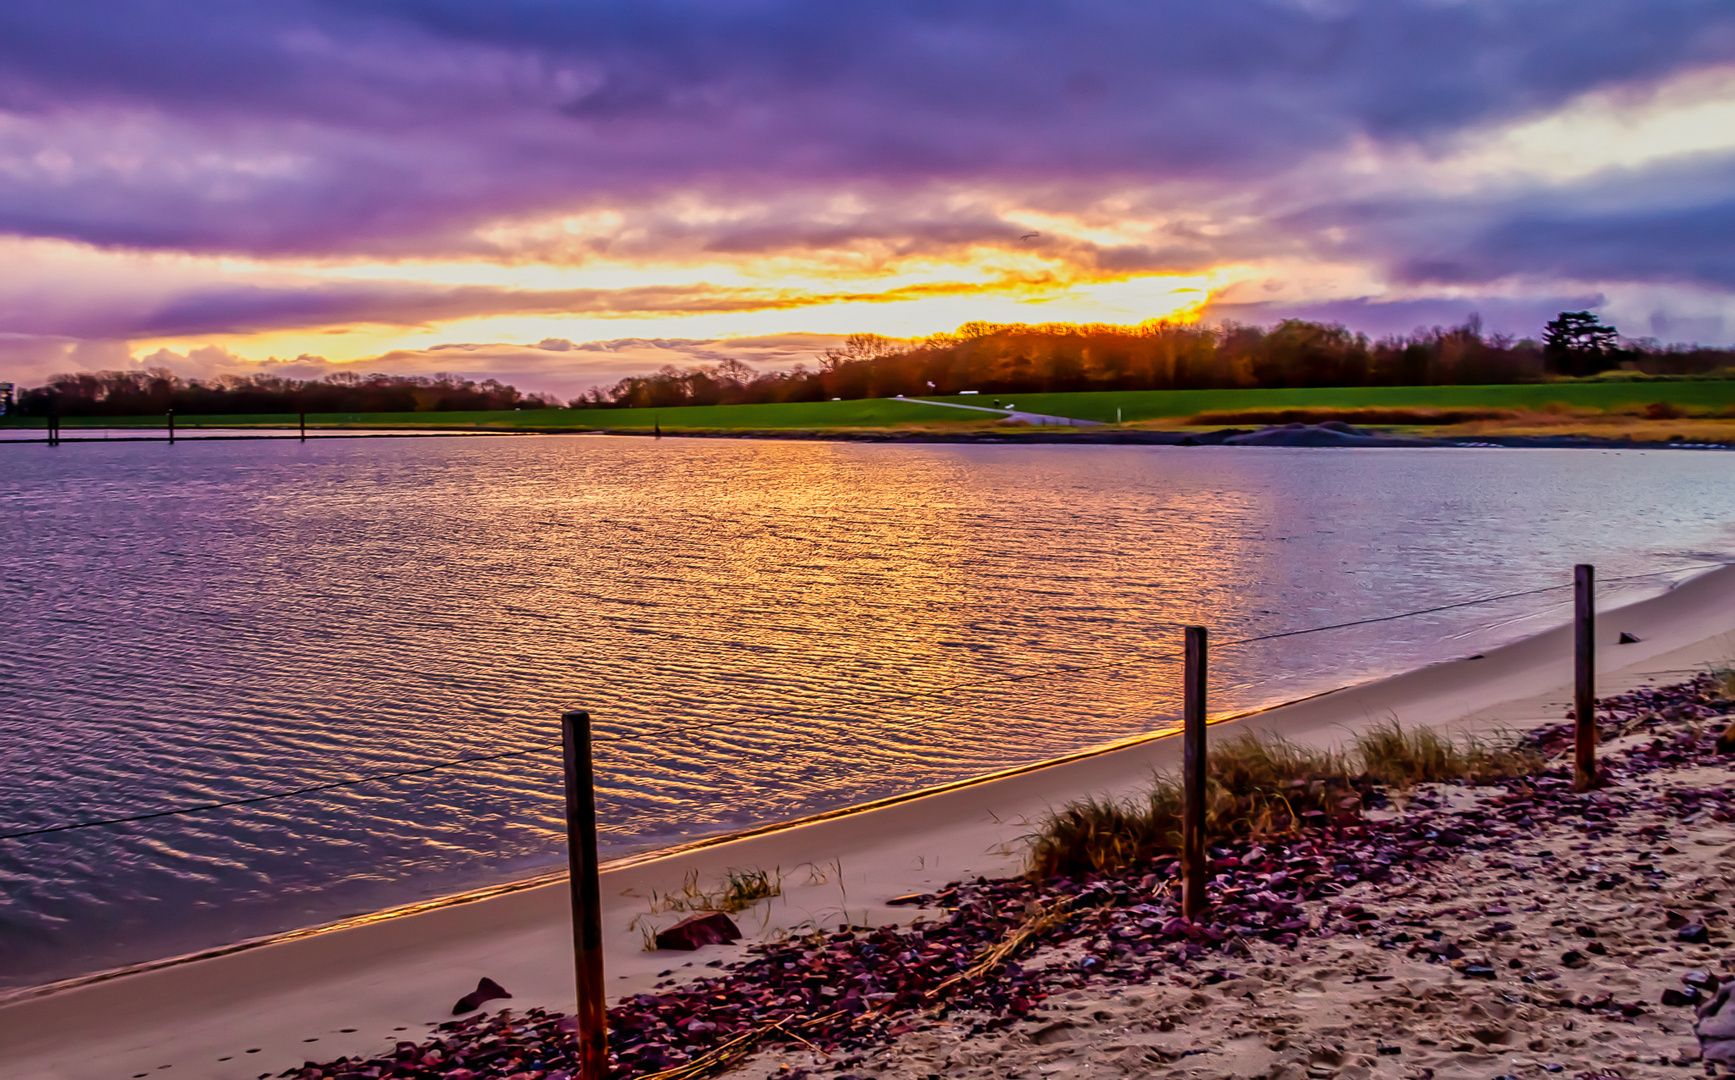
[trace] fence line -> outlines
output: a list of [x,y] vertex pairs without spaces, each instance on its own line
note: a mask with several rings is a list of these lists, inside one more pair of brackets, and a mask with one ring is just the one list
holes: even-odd
[[[199,813],[296,797],[407,776],[422,775],[471,764],[530,756],[561,749],[562,743],[549,743],[497,753],[464,757],[417,767],[331,781],[279,792],[118,817],[67,823],[0,834],[2,841]],[[1114,669],[1140,663],[1184,658],[1182,651],[1138,656],[1108,663],[1078,666],[1064,665],[1035,672],[950,686],[930,691],[916,691],[778,712],[777,718],[927,698],[938,698],[962,691],[1033,680],[1047,676],[1079,674]],[[1253,636],[1214,644],[1219,649],[1386,622],[1575,588],[1572,583],[1512,592],[1382,616]],[[671,725],[630,735],[593,738],[595,744],[623,743],[719,730],[766,717],[755,717],[703,724]],[[1701,567],[1701,562],[1676,568],[1603,579],[1604,584],[1665,576]]]

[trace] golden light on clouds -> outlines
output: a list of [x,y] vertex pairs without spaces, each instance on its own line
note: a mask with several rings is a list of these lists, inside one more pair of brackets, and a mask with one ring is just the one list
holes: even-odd
[[[582,257],[512,257],[354,262],[211,260],[212,275],[233,285],[257,281],[319,293],[349,290],[418,290],[437,298],[410,305],[397,315],[389,304],[374,305],[371,318],[334,319],[323,325],[268,327],[135,338],[136,352],[214,345],[250,360],[316,355],[337,362],[357,361],[396,350],[425,350],[461,342],[532,344],[545,339],[710,338],[789,333],[845,334],[865,331],[905,339],[953,329],[966,321],[1138,323],[1154,317],[1188,321],[1230,274],[1106,274],[1082,264],[1073,245],[1085,238],[1127,242],[1131,229],[1116,234],[1055,216],[1026,215],[1025,223],[1044,243],[1011,248],[981,243],[856,260],[828,250],[781,249],[748,253],[694,253],[662,258]],[[461,311],[481,290],[500,297],[500,311]],[[581,219],[585,227],[621,227],[625,215],[596,213]],[[679,209],[690,219],[705,217],[690,202]],[[443,313],[439,295],[456,298]]]
[[785,287],[776,303],[750,310],[684,313],[558,314],[507,314],[455,319],[413,326],[365,324],[247,333],[164,337],[134,341],[136,351],[153,352],[163,347],[177,352],[212,344],[248,359],[289,358],[309,354],[340,362],[360,360],[395,350],[422,350],[458,342],[497,342],[531,344],[551,337],[575,341],[630,337],[733,337],[795,332],[834,334],[869,332],[905,339],[953,329],[967,321],[1134,323],[1157,317],[1190,322],[1209,297],[1213,279],[1205,275],[1139,277],[1050,287],[977,285],[963,282],[918,282],[880,291],[855,291],[840,297],[833,282],[812,282],[811,290]]

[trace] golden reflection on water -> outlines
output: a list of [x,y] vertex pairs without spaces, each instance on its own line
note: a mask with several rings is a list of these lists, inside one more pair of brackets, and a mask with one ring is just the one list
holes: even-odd
[[[611,855],[797,816],[1054,756],[1168,726],[1175,715],[1181,625],[1204,622],[1217,640],[1373,615],[1536,584],[1590,556],[1611,576],[1729,545],[1735,498],[1721,457],[1435,451],[1371,453],[553,438],[291,445],[189,444],[171,455],[82,445],[79,456],[23,457],[0,485],[13,543],[0,554],[0,609],[9,612],[8,695],[0,710],[0,758],[19,781],[0,790],[0,822],[26,826],[238,797],[556,740],[559,712],[583,706],[597,722],[604,839]],[[470,767],[248,809],[47,838],[25,852],[0,845],[0,926],[0,971],[42,978],[175,952],[532,873],[559,858],[561,806],[555,755]],[[1213,712],[1229,712],[1432,660],[1537,629],[1546,599],[1212,653]]]

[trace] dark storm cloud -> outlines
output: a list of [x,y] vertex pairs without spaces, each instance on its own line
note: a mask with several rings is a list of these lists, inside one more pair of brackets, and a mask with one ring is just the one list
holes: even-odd
[[1606,170],[1570,183],[1507,188],[1490,195],[1399,197],[1321,203],[1273,222],[1276,231],[1300,239],[1319,257],[1383,264],[1393,280],[1408,285],[1473,285],[1517,277],[1588,282],[1637,281],[1700,286],[1719,291],[1735,288],[1735,154],[1700,154],[1639,169]]
[[[1592,88],[1635,83],[1735,55],[1735,9],[1722,0],[1499,3],[1473,0],[1222,0],[1212,4],[907,0],[872,4],[750,0],[313,2],[15,0],[0,8],[0,232],[126,245],[260,254],[461,252],[477,248],[473,228],[504,217],[653,200],[659,193],[697,188],[739,199],[866,185],[912,190],[927,185],[1249,181],[1355,139],[1431,142],[1471,125],[1542,110]],[[752,249],[785,239],[776,228],[710,237],[720,251]],[[807,237],[820,246],[860,241],[848,228]],[[901,244],[895,214],[875,238]],[[914,239],[945,242],[946,229],[934,224]]]
[[1487,333],[1539,338],[1544,324],[1562,311],[1594,309],[1604,305],[1606,298],[1599,293],[1518,298],[1494,295],[1383,301],[1365,297],[1307,303],[1211,303],[1202,312],[1203,320],[1210,323],[1234,322],[1266,326],[1290,318],[1345,325],[1376,338],[1404,335],[1434,327],[1456,327],[1477,318]]
[[1715,187],[1684,199],[1671,198],[1682,186],[1680,173],[1646,176],[1642,185],[1627,177],[1546,199],[1528,200],[1515,206],[1498,207],[1460,244],[1440,246],[1434,253],[1401,263],[1400,275],[1414,282],[1486,281],[1513,274],[1585,280],[1630,280],[1697,285],[1719,290],[1735,290],[1735,160],[1729,158],[1693,178],[1715,177]]

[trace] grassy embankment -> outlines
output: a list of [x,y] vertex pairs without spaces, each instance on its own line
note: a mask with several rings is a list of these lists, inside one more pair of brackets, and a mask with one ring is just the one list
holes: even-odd
[[[1112,423],[1117,411],[1128,426],[1163,429],[1201,429],[1337,419],[1410,433],[1465,438],[1496,435],[1552,435],[1578,433],[1603,437],[1662,441],[1678,434],[1684,441],[1721,441],[1735,438],[1735,380],[1642,381],[1634,380],[1476,386],[1436,386],[1025,394],[1002,399],[1022,409]],[[972,401],[976,398],[950,398],[937,400]]]
[[[1527,383],[1522,385],[1096,392],[1004,395],[999,400],[1023,411],[1104,422],[1120,419],[1128,426],[1169,429],[1253,426],[1296,418],[1313,422],[1332,418],[1408,431],[1456,436],[1585,433],[1617,438],[1720,440],[1735,437],[1735,380]],[[965,430],[993,425],[995,418],[894,399],[611,410],[538,410],[478,412],[309,414],[310,428],[539,430],[689,431],[859,429]],[[178,416],[178,428],[294,427],[295,415]],[[66,418],[62,428],[162,428],[163,416]],[[935,397],[938,401],[987,406],[995,400],[992,395]],[[6,426],[41,427],[41,419],[0,420]]]

